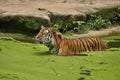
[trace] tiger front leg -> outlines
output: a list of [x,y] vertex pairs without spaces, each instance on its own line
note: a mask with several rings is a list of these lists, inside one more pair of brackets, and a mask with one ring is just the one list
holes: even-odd
[[50,46],[49,49],[49,53],[51,53],[51,51],[53,48],[53,46]]
[[51,53],[57,54],[58,52],[56,47],[54,47],[50,50],[50,54]]
[[59,51],[57,55],[60,56],[67,56],[68,54],[68,52],[67,51],[63,49],[59,49]]
[[63,46],[61,46],[58,53],[59,56],[66,56],[70,54],[71,53],[67,45]]

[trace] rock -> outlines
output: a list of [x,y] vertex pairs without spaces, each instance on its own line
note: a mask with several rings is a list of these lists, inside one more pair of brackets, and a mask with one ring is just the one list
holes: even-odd
[[43,0],[45,1],[41,0],[0,0],[0,16],[4,17],[9,16],[29,16],[36,17],[40,19],[40,23],[42,23],[42,24],[47,26],[51,24],[50,23],[51,21],[55,21],[55,18],[62,20],[65,19],[69,19],[71,18],[75,20],[86,20],[86,13],[92,13],[97,12],[103,9],[114,8],[112,7],[120,6],[120,1],[118,0],[114,0],[114,2],[111,0],[105,0],[107,1],[101,0],[83,0],[85,1],[77,0],[58,0],[60,1],[56,0]]

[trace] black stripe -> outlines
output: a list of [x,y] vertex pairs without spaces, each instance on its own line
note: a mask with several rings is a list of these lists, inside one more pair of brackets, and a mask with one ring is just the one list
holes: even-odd
[[95,38],[90,38],[90,41],[91,39],[93,43],[92,48],[94,52],[96,49],[96,45]]
[[76,52],[76,43],[74,38],[73,40],[73,46],[74,50],[73,51],[75,55]]
[[97,50],[99,51],[100,46],[99,41],[100,40],[96,39]]
[[93,49],[92,47],[94,44],[89,37],[87,40],[90,46],[90,51],[94,50]]
[[90,44],[88,40],[88,38],[85,39],[87,45],[88,51],[91,51]]
[[79,39],[76,39],[77,47],[77,54],[79,54],[80,46]]
[[86,49],[85,43],[83,39],[81,39],[81,40],[83,47],[83,52],[87,50]]
[[84,52],[84,48],[83,43],[81,39],[79,39],[80,44],[81,48],[81,52]]

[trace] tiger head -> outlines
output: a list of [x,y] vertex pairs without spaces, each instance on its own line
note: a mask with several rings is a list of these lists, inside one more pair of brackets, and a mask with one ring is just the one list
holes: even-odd
[[53,29],[49,27],[47,27],[41,26],[41,28],[38,34],[36,35],[35,40],[41,44],[46,44],[44,45],[49,44],[52,42]]
[[57,31],[53,29],[54,28],[41,26],[41,28],[38,34],[36,35],[35,40],[41,44],[43,44],[47,46],[48,47],[50,47],[56,44],[57,41],[58,43],[60,39],[61,41],[62,36],[59,32],[55,32]]

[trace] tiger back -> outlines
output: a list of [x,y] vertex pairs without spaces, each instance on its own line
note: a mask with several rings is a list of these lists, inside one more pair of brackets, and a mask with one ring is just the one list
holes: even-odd
[[64,37],[60,34],[59,33],[55,33],[54,36],[54,44],[52,44],[56,46],[56,50],[58,47],[59,52],[58,50],[58,55],[77,55],[81,53],[82,52],[97,51],[101,51],[107,49],[108,47],[107,43],[106,43],[99,39],[95,38],[84,38],[70,39]]

